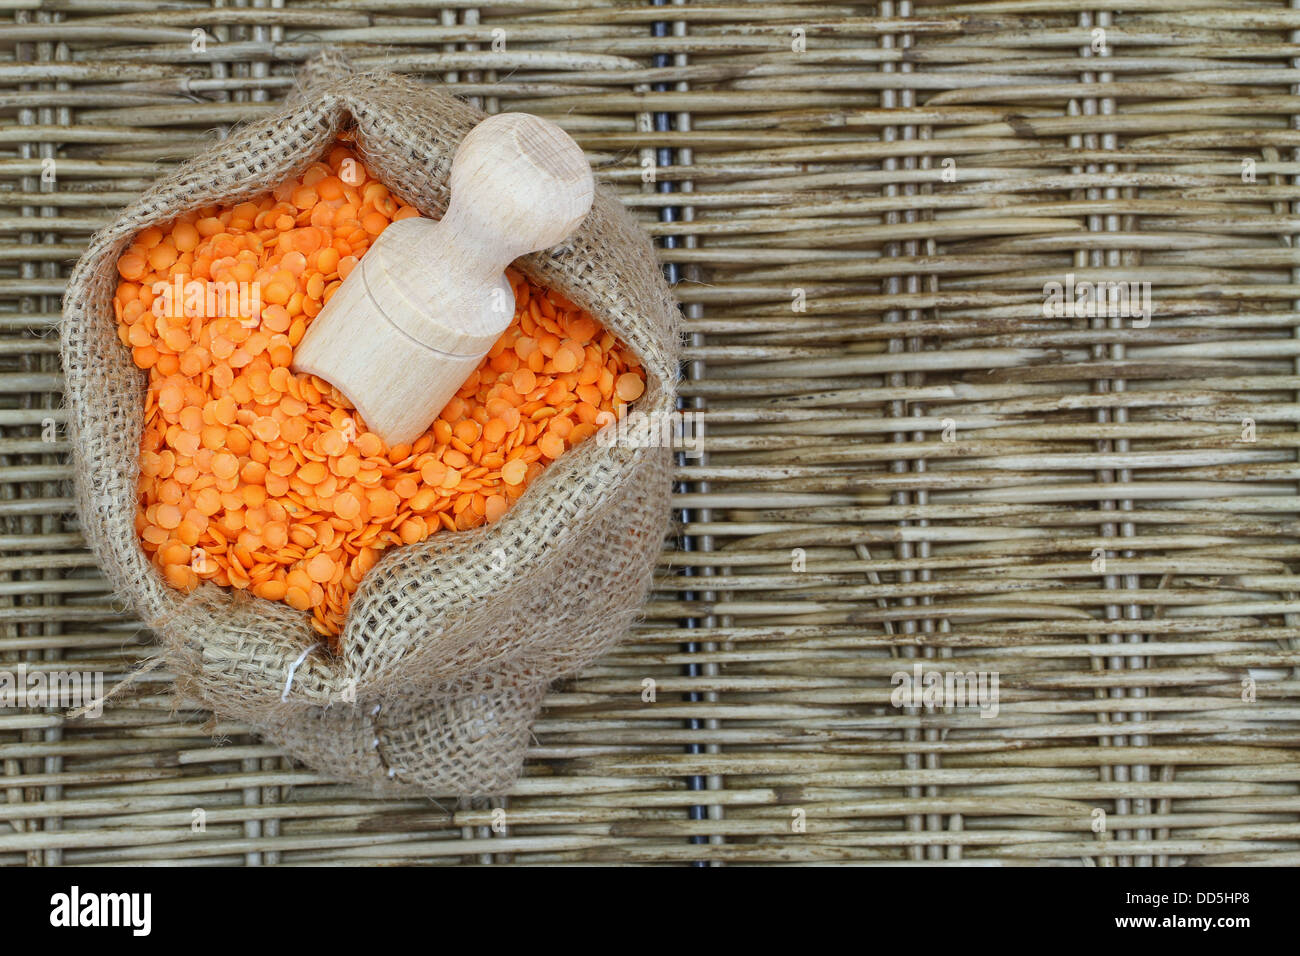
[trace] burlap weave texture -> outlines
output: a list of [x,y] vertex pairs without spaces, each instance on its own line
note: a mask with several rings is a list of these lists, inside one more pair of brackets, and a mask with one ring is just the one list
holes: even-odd
[[[112,302],[116,261],[138,231],[200,206],[261,195],[320,157],[349,125],[368,168],[395,193],[436,219],[448,205],[447,178],[456,145],[484,114],[452,96],[392,75],[352,73],[336,55],[312,61],[281,113],[236,130],[221,144],[161,180],[93,239],[67,285],[61,343],[77,495],[85,536],[118,594],[156,632],[179,691],[203,702],[222,718],[244,721],[322,773],[384,791],[469,796],[504,792],[515,781],[547,685],[598,657],[626,632],[644,598],[669,517],[671,449],[607,446],[590,439],[552,464],[500,521],[469,532],[439,532],[423,542],[390,550],[363,580],[353,601],[337,658],[318,648],[306,613],[207,583],[189,596],[169,588],[149,562],[133,529],[145,378],[117,337]],[[647,391],[636,405],[647,414],[672,414],[679,345],[676,309],[649,241],[609,189],[601,187],[588,219],[564,246],[519,260],[519,269],[585,308],[638,354],[648,374]]]

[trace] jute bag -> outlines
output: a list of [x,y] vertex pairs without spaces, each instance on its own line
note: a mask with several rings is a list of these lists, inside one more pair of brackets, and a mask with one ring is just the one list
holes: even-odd
[[[388,74],[354,74],[336,54],[310,62],[283,111],[246,127],[153,187],[93,239],[71,276],[64,302],[62,352],[77,495],[85,536],[118,594],[159,635],[164,662],[176,675],[178,694],[201,701],[221,718],[242,721],[325,775],[370,786],[380,792],[468,796],[501,793],[515,782],[546,687],[601,655],[627,630],[647,592],[669,518],[670,448],[618,447],[592,438],[551,464],[500,521],[469,532],[439,532],[420,543],[389,550],[362,582],[353,600],[337,658],[321,648],[304,612],[205,582],[189,596],[168,587],[147,559],[133,526],[146,378],[117,338],[113,306],[116,261],[138,231],[197,207],[246,199],[271,189],[321,156],[344,126],[355,125],[357,147],[374,175],[427,216],[440,217],[448,202],[446,181],[456,145],[484,114],[453,97]],[[671,415],[678,354],[677,313],[650,244],[611,191],[601,187],[589,218],[565,246],[520,260],[519,269],[585,308],[638,354],[647,372],[647,390],[636,406],[648,414]]]

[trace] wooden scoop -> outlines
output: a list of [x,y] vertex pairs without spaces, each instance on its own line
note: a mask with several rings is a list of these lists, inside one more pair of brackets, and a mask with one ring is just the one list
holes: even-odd
[[559,244],[585,219],[594,198],[593,173],[576,143],[558,126],[529,114],[504,112],[484,120],[466,136],[454,156],[449,182],[452,199],[441,221],[414,217],[394,222],[383,231],[312,323],[296,351],[293,370],[315,375],[333,384],[352,402],[368,427],[390,445],[410,443],[423,434],[512,321],[515,309],[513,290],[502,272],[515,258]]

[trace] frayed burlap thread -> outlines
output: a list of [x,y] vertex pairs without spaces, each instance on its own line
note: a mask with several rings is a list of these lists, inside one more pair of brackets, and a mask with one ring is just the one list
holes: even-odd
[[[78,503],[87,540],[117,592],[158,635],[181,694],[198,699],[223,718],[244,721],[321,773],[386,792],[457,796],[500,794],[516,780],[547,686],[602,655],[630,627],[647,592],[668,523],[672,450],[660,447],[623,448],[587,441],[550,466],[502,519],[488,527],[429,538],[388,552],[361,583],[350,609],[339,656],[304,651],[318,641],[305,613],[207,583],[188,596],[167,587],[141,548],[134,526],[145,377],[117,338],[112,301],[116,261],[138,231],[204,205],[242,200],[267,191],[321,157],[343,127],[354,127],[358,148],[374,175],[428,216],[440,217],[448,204],[447,177],[455,147],[484,114],[447,94],[389,74],[355,74],[332,52],[309,63],[281,113],[234,131],[226,141],[159,182],[94,238],[68,281],[61,341]],[[521,270],[587,309],[636,352],[648,373],[648,389],[637,406],[647,413],[672,414],[679,348],[677,311],[649,241],[612,193],[600,187],[592,213],[564,246],[520,260]]]

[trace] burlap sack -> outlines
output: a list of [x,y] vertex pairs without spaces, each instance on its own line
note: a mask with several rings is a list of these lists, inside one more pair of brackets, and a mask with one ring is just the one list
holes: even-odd
[[[354,123],[358,148],[378,178],[428,216],[440,217],[448,201],[446,182],[455,147],[484,114],[453,97],[388,74],[353,74],[338,56],[328,55],[308,64],[296,93],[276,115],[237,130],[223,143],[156,184],[95,238],[72,274],[65,297],[62,352],[78,500],[86,538],[118,593],[157,634],[181,693],[200,700],[221,717],[248,722],[274,743],[331,777],[366,784],[382,792],[467,796],[501,793],[517,779],[536,714],[549,683],[597,658],[627,630],[644,598],[669,517],[670,449],[606,447],[593,438],[553,463],[501,520],[475,531],[437,534],[421,543],[390,550],[364,580],[354,598],[337,658],[320,649],[306,613],[207,583],[188,597],[168,587],[146,558],[133,527],[145,377],[116,336],[113,306],[116,260],[139,230],[199,206],[262,194],[324,154],[341,128]],[[638,354],[648,374],[648,389],[637,406],[648,413],[671,414],[677,367],[677,313],[649,242],[609,189],[599,188],[591,215],[565,246],[519,261],[521,270],[590,311]]]

